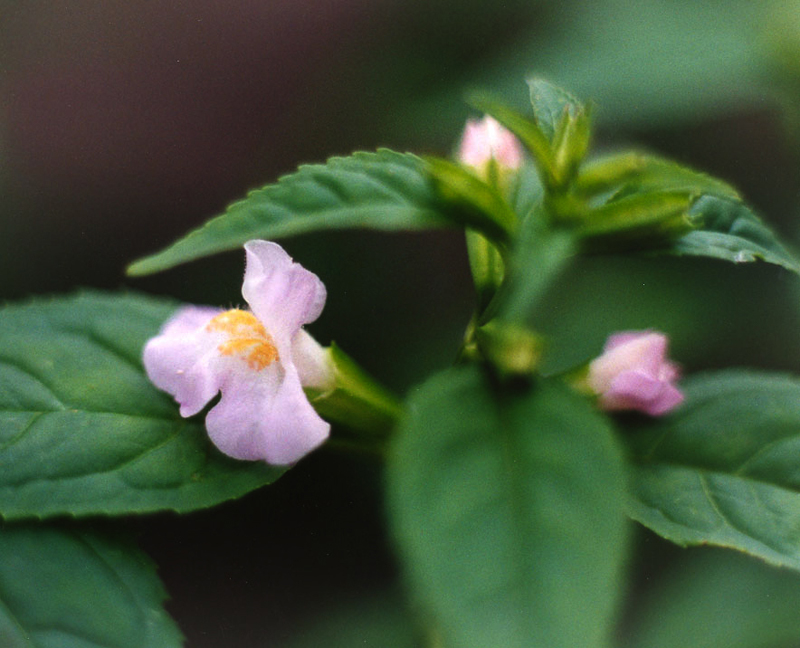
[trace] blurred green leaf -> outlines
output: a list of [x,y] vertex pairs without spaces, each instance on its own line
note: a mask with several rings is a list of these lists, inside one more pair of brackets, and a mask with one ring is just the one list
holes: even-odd
[[529,103],[519,80],[531,76],[548,79],[597,104],[596,120],[605,126],[649,128],[674,124],[678,119],[695,121],[719,114],[777,105],[772,64],[765,54],[764,41],[773,3],[756,3],[745,0],[678,0],[666,3],[659,0],[602,0],[590,3],[568,2],[550,5],[530,22],[532,28],[507,41],[507,46],[480,61],[447,84],[438,83],[411,108],[398,106],[407,111],[401,127],[408,128],[408,123],[436,113],[442,120],[449,118],[453,128],[464,116],[457,103],[465,87],[480,87],[513,101],[516,108],[522,109]]
[[677,566],[670,566],[669,572],[663,575],[664,582],[651,583],[623,644],[627,648],[754,648],[796,645],[800,642],[800,578],[795,574],[775,569],[751,558],[730,552],[699,550],[686,555]]
[[518,137],[520,141],[532,155],[534,162],[539,170],[542,181],[546,186],[553,186],[556,182],[553,153],[550,141],[539,125],[527,117],[508,107],[504,103],[484,94],[474,94],[469,99],[469,103],[477,109],[481,110],[490,115]]
[[557,277],[565,270],[577,249],[576,238],[572,232],[553,228],[547,224],[546,207],[541,204],[522,223],[519,236],[511,252],[510,266],[506,271],[506,280],[497,293],[481,320],[482,324],[497,315],[507,322],[524,325],[537,304]]
[[134,262],[128,269],[129,275],[144,275],[164,270],[188,261],[239,247],[251,239],[274,239],[321,230],[348,228],[365,228],[389,231],[435,228],[453,224],[439,208],[437,197],[422,160],[413,155],[381,150],[376,153],[359,152],[347,157],[331,158],[326,164],[301,166],[296,172],[280,178],[277,183],[250,192],[247,197],[229,206],[224,215],[218,216],[158,253]]
[[87,293],[72,297],[8,306],[0,310],[0,515],[6,518],[41,517],[56,515],[123,514],[164,510],[186,511],[207,507],[234,498],[277,479],[284,471],[261,463],[235,461],[221,454],[210,442],[201,422],[181,419],[176,404],[147,380],[141,365],[141,348],[175,309],[177,304],[141,296]]
[[339,605],[335,610],[327,612],[319,618],[304,622],[303,626],[289,642],[280,644],[282,648],[419,648],[420,644],[417,639],[411,617],[402,598],[396,595],[379,592],[366,597],[350,600]]
[[626,152],[599,157],[588,162],[582,167],[576,182],[575,191],[582,195],[606,194],[616,198],[626,195],[652,191],[671,191],[699,195],[706,194],[738,201],[740,197],[736,189],[725,182],[672,161],[652,155],[635,152]]
[[622,513],[623,470],[619,450],[605,420],[583,399],[558,382],[541,381],[532,387],[503,388],[492,384],[480,368],[474,365],[447,370],[421,386],[410,400],[408,418],[401,424],[388,468],[388,495],[394,529],[412,584],[441,627],[444,644],[462,648],[496,646],[505,648],[603,646],[617,599],[618,579],[626,536]]
[[425,160],[429,172],[440,195],[446,203],[452,203],[461,210],[461,215],[452,218],[472,228],[480,231],[494,241],[506,242],[515,230],[517,222],[517,217],[499,191],[490,184],[482,180],[465,167],[445,159],[430,157]]
[[759,557],[772,563],[800,570],[800,381],[792,377],[738,370],[693,377],[685,381],[686,403],[673,414],[658,421],[642,424],[627,436],[636,467],[633,474],[629,511],[632,517],[665,538],[679,544],[710,544],[734,548]]
[[748,206],[738,201],[712,196],[704,196],[695,202],[690,212],[690,216],[695,219],[699,217],[701,224],[699,228],[684,235],[674,241],[671,246],[664,248],[664,252],[675,255],[703,256],[738,263],[743,263],[761,260],[800,274],[800,261],[780,243],[776,236],[752,211]]
[[171,648],[183,645],[181,633],[162,607],[166,594],[155,572],[155,567],[145,555],[129,544],[81,531],[60,529],[54,527],[1,525],[0,530],[0,644],[5,648]]
[[582,108],[581,102],[569,92],[543,79],[536,78],[528,81],[531,103],[533,108],[535,119],[539,127],[548,139],[552,143],[559,124],[565,111],[573,112]]

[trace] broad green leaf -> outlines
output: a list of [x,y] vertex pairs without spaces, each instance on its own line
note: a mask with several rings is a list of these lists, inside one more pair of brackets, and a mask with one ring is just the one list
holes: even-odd
[[176,308],[174,303],[139,296],[87,293],[72,297],[8,306],[0,310],[0,515],[8,519],[57,515],[123,514],[165,510],[186,511],[207,507],[241,495],[277,479],[283,471],[258,463],[236,461],[220,454],[207,438],[201,419],[182,420],[172,399],[149,384],[140,363],[142,347]]
[[680,561],[649,582],[644,598],[637,601],[638,610],[628,628],[628,639],[621,644],[626,648],[756,648],[770,646],[795,646],[800,644],[800,577],[794,573],[776,569],[752,558],[730,552],[699,550],[684,555]]
[[413,587],[441,631],[444,645],[462,648],[596,647],[603,646],[615,606],[625,535],[622,508],[623,472],[620,454],[606,420],[560,382],[541,381],[530,387],[504,389],[494,383],[474,364],[445,371],[418,388],[409,402],[409,415],[399,429],[388,467],[388,494],[394,532]]
[[365,228],[389,231],[435,228],[454,224],[441,211],[434,188],[429,181],[424,162],[414,155],[382,150],[375,153],[358,152],[348,157],[331,158],[326,164],[301,166],[297,171],[280,179],[275,183],[249,193],[246,198],[230,205],[224,214],[213,219],[158,253],[135,262],[127,269],[130,275],[144,275],[167,269],[182,263],[239,247],[251,239],[275,239],[321,230],[349,228]]
[[737,263],[744,263],[760,260],[777,265],[796,273],[800,273],[800,260],[783,246],[772,231],[744,204],[738,201],[714,196],[705,196],[696,201],[690,212],[690,216],[694,219],[700,218],[702,224],[699,228],[684,235],[677,239],[663,251],[669,254],[681,256],[685,255],[710,257]]
[[734,548],[762,558],[772,563],[800,570],[800,380],[788,376],[742,371],[726,371],[685,380],[686,403],[672,415],[632,430],[627,436],[635,463],[629,505],[630,516],[664,537],[679,544],[710,544]]
[[546,80],[537,78],[528,80],[531,102],[537,124],[549,140],[553,141],[559,123],[566,110],[572,111],[580,109],[582,105],[580,101],[570,93]]
[[181,633],[162,607],[166,594],[148,557],[128,543],[81,531],[55,527],[19,525],[0,525],[0,645],[6,648],[176,648],[183,645]]

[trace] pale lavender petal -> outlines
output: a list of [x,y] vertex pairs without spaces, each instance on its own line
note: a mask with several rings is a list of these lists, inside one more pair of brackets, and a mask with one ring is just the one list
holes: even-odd
[[684,397],[673,383],[679,376],[678,367],[666,359],[668,340],[664,334],[653,331],[627,331],[610,336],[605,346],[603,354],[590,363],[586,381],[593,391],[598,394],[600,407],[607,410],[638,410],[655,416],[663,414],[680,404]]
[[682,392],[673,385],[668,383],[664,383],[663,388],[658,398],[654,399],[647,407],[644,411],[652,416],[660,416],[674,409],[684,401],[684,396]]
[[647,373],[653,378],[657,378],[666,353],[667,345],[667,338],[660,334],[648,333],[644,335],[633,337],[624,342],[614,344],[599,357],[590,364],[589,379],[590,386],[599,394],[609,389],[614,378],[623,372],[636,370]]
[[324,348],[308,333],[303,329],[299,329],[292,339],[292,357],[303,388],[312,388],[322,392],[332,389],[335,385],[335,376],[329,352]]
[[210,365],[217,353],[218,338],[206,331],[205,326],[221,309],[189,306],[182,309],[165,324],[160,335],[147,342],[143,354],[143,363],[149,379],[159,388],[171,394],[179,404],[181,415],[185,417],[198,413],[218,391],[218,379]]
[[617,347],[627,343],[641,338],[646,335],[650,335],[654,332],[650,330],[646,330],[642,331],[626,331],[614,333],[609,336],[604,346],[603,351],[609,351]]
[[252,311],[281,346],[289,343],[293,335],[300,327],[317,319],[322,311],[326,298],[326,289],[318,277],[298,264],[276,243],[258,240],[245,243],[246,267],[242,293]]
[[302,389],[296,370],[292,367],[282,368],[276,363],[254,376],[250,371],[231,372],[222,388],[222,395],[218,404],[210,410],[206,420],[206,425],[210,438],[222,452],[237,459],[262,460],[274,465],[285,465],[295,462],[325,441],[329,434],[330,425],[321,419],[311,406]]
[[600,397],[600,402],[603,407],[610,410],[622,410],[633,409],[641,411],[645,410],[651,402],[659,398],[663,385],[659,380],[643,372],[629,371],[616,376],[609,389]]

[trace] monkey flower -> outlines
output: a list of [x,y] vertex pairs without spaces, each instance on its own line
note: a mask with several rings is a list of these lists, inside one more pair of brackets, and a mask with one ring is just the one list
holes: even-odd
[[245,244],[246,264],[242,293],[251,310],[223,310],[209,307],[187,306],[179,310],[145,346],[143,360],[148,377],[156,386],[172,395],[180,406],[180,415],[187,417],[197,414],[221,391],[219,402],[207,413],[206,427],[212,442],[225,454],[238,459],[262,460],[275,465],[291,464],[321,444],[328,437],[330,425],[317,414],[303,391],[304,386],[324,390],[332,387],[333,376],[324,349],[301,327],[317,319],[325,303],[326,289],[318,277],[293,261],[278,244],[254,239]]
[[589,364],[587,382],[592,391],[599,396],[599,406],[606,411],[637,410],[653,416],[660,416],[670,411],[682,403],[684,397],[674,384],[679,375],[677,366],[666,359],[668,338],[662,333],[654,331],[631,331],[611,335],[605,345],[603,354]]

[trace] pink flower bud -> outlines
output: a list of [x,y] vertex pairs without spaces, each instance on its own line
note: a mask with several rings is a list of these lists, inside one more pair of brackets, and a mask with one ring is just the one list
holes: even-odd
[[487,166],[493,159],[502,170],[511,171],[518,169],[522,165],[523,153],[520,143],[514,135],[490,116],[486,116],[481,120],[468,120],[462,137],[458,157],[461,163],[477,170],[480,175],[485,176]]
[[621,332],[610,336],[605,345],[603,354],[590,363],[587,379],[588,386],[599,396],[599,406],[606,411],[635,410],[654,416],[662,415],[677,407],[685,398],[674,384],[679,375],[677,366],[666,359],[668,340],[663,333],[652,331]]

